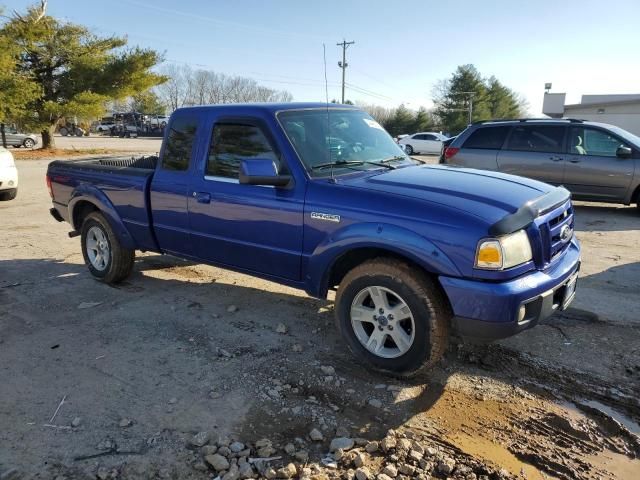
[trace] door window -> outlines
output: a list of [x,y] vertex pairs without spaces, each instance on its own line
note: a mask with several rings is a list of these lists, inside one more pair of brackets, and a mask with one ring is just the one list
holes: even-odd
[[260,128],[254,125],[229,123],[219,123],[214,126],[206,170],[206,175],[238,179],[239,173],[239,167],[242,160],[248,159],[265,158],[273,160],[279,172],[283,173],[278,156],[274,151],[266,137]]
[[417,134],[412,137],[412,139],[419,140],[426,140],[426,135],[421,134]]
[[162,160],[162,168],[166,170],[179,171],[184,171],[188,170],[189,165],[195,143],[197,127],[197,118],[189,116],[182,116],[177,118],[172,122]]
[[563,142],[565,130],[564,126],[540,125],[528,125],[526,126],[519,126],[515,127],[509,139],[507,149],[511,150],[550,153],[563,153]]
[[425,140],[433,141],[437,141],[439,139],[435,136],[430,134],[425,134],[424,137]]
[[616,137],[602,130],[584,127],[572,127],[571,132],[570,141],[569,145],[571,153],[575,155],[586,155],[610,157],[616,157],[616,152],[619,146],[627,146]]

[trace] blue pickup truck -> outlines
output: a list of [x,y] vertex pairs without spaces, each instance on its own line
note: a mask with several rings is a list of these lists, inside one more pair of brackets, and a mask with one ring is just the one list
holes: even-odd
[[82,252],[91,275],[107,283],[120,282],[132,272],[135,250],[169,254],[253,275],[303,290],[313,297],[324,298],[334,289],[336,326],[356,358],[372,369],[406,377],[435,364],[446,349],[451,331],[460,336],[491,339],[507,337],[530,327],[568,305],[574,297],[581,253],[574,235],[574,212],[568,190],[516,176],[444,165],[426,165],[407,156],[377,122],[360,109],[347,106],[287,103],[275,104],[205,106],[179,109],[172,115],[158,157],[56,161],[48,165],[47,182],[53,202],[52,217],[71,224],[70,236],[80,236]]

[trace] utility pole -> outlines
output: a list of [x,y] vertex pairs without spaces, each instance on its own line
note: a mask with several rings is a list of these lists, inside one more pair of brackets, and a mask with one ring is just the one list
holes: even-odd
[[343,38],[343,42],[336,44],[342,47],[342,61],[338,62],[338,66],[342,69],[342,99],[341,103],[344,104],[345,102],[345,72],[348,65],[346,61],[346,50],[350,45],[355,44],[355,41],[346,42]]

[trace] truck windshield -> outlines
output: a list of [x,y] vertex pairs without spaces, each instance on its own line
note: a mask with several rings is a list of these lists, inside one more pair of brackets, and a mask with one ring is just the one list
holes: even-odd
[[399,165],[403,163],[418,163],[408,157],[383,128],[365,112],[353,109],[330,108],[330,109],[320,108],[316,109],[282,111],[278,115],[278,119],[299,156],[312,176],[323,177],[331,175],[332,169],[335,176],[358,170],[379,169],[388,165]]

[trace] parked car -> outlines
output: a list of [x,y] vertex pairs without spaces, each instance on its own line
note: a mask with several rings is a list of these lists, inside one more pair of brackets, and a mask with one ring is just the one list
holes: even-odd
[[17,197],[18,183],[18,174],[12,153],[8,150],[0,146],[0,200],[11,200]]
[[8,146],[32,148],[38,143],[38,137],[34,134],[23,133],[18,131],[15,127],[5,127],[5,135],[7,147]]
[[115,125],[115,123],[111,122],[98,122],[93,127],[96,132],[101,133],[107,133],[111,131],[111,130]]
[[620,203],[628,205],[635,202],[640,209],[640,138],[618,127],[601,123],[571,119],[525,119],[521,120],[479,122],[471,125],[456,138],[444,151],[444,163],[514,174],[539,180],[554,185],[564,185],[575,199],[591,201]]
[[580,247],[573,234],[574,214],[568,190],[515,176],[418,163],[404,154],[385,130],[366,113],[354,107],[339,105],[282,103],[278,104],[205,106],[177,109],[171,117],[159,157],[58,161],[49,164],[46,178],[53,204],[52,217],[71,223],[71,236],[81,236],[81,251],[93,277],[112,284],[126,279],[133,269],[136,250],[164,253],[250,274],[306,291],[309,295],[325,299],[329,290],[337,290],[335,302],[336,327],[355,357],[377,371],[407,376],[434,365],[445,351],[451,329],[464,337],[502,338],[531,327],[573,301],[580,262]]
[[159,115],[157,116],[149,116],[148,122],[150,126],[163,128],[167,125],[169,120],[169,116]]
[[455,136],[448,138],[442,142],[441,150],[439,159],[439,163],[441,164],[445,163],[445,157],[444,153],[448,146],[455,140],[456,136]]
[[440,154],[442,143],[447,137],[439,133],[433,132],[422,132],[401,138],[398,143],[406,145],[405,149],[408,155],[423,153],[424,154]]

